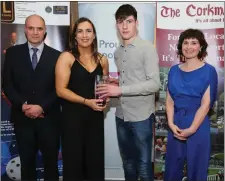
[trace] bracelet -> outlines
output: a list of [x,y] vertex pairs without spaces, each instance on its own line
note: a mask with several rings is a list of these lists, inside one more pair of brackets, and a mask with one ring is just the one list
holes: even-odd
[[85,104],[85,100],[87,99],[84,98],[83,104]]

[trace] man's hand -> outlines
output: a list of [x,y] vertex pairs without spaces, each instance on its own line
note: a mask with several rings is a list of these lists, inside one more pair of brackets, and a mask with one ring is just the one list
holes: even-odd
[[119,80],[115,78],[109,78],[108,80],[109,84],[112,84],[119,85]]
[[112,97],[120,96],[122,92],[120,87],[118,85],[112,84],[99,84],[97,85],[96,94],[100,95],[99,99],[100,98],[101,99],[102,98],[109,97],[113,96]]
[[38,105],[24,104],[23,103],[22,109],[26,116],[32,119],[41,118],[43,118],[44,117],[42,113],[43,113],[43,109]]
[[24,112],[28,110],[29,110],[30,106],[28,104],[24,103],[22,106],[22,112]]

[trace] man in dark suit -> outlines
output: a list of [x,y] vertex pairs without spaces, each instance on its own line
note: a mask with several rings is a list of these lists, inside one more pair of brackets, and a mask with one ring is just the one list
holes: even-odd
[[6,49],[12,46],[15,46],[17,41],[17,33],[16,32],[12,32],[10,36],[10,42],[8,42],[7,47],[7,48],[3,50],[3,54],[7,53],[6,52]]
[[8,98],[12,104],[11,115],[11,119],[14,123],[16,137],[21,164],[21,176],[22,180],[31,181],[37,180],[36,171],[36,155],[39,148],[41,150],[44,166],[44,179],[48,181],[58,180],[58,170],[57,159],[59,147],[60,134],[59,133],[59,125],[61,114],[59,101],[56,95],[55,84],[55,65],[60,53],[60,52],[46,45],[43,41],[46,34],[46,28],[44,19],[37,15],[30,15],[25,22],[25,34],[27,39],[27,43],[10,47],[6,52],[6,57],[3,75],[3,88]]

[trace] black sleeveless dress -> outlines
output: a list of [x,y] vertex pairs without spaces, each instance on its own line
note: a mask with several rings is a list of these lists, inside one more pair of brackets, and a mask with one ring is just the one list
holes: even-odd
[[[63,180],[68,181],[99,180],[104,181],[104,117],[103,112],[95,111],[89,107],[85,105],[71,102],[64,100],[62,106],[63,119],[62,138],[63,171]],[[97,75],[102,75],[103,73],[102,67],[99,62],[96,68],[93,72],[88,72],[79,62],[75,60],[71,68],[71,73],[68,88],[75,93],[87,99],[94,99],[95,97],[94,91],[95,77]]]

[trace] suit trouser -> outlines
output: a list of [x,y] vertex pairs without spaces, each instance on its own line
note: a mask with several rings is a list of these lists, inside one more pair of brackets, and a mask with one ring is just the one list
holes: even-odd
[[44,166],[44,179],[48,181],[58,180],[58,152],[59,148],[60,136],[57,120],[45,119],[47,118],[33,119],[25,118],[24,120],[20,120],[15,123],[15,129],[16,137],[21,164],[21,180],[31,181],[37,180],[36,167],[36,157],[38,149],[42,152],[42,158]]

